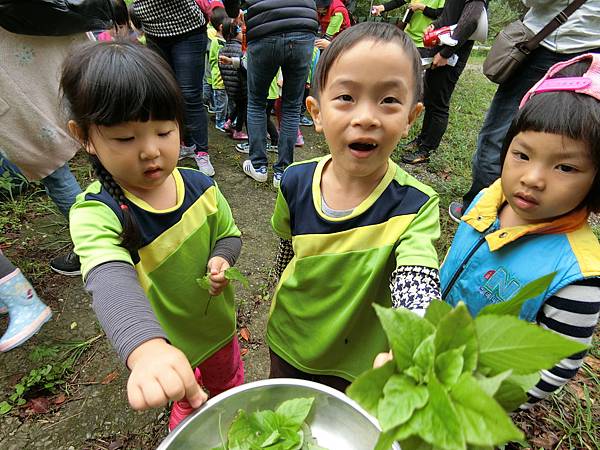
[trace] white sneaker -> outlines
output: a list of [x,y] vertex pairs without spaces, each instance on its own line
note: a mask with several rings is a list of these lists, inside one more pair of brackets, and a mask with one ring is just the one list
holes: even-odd
[[211,164],[209,154],[205,152],[199,152],[193,156],[198,166],[198,169],[204,174],[210,177],[214,176],[215,172],[214,168]]
[[249,154],[249,143],[245,142],[243,143],[239,143],[235,145],[236,150],[241,153],[248,154]]
[[282,176],[283,174],[279,172],[274,172],[273,177],[273,187],[274,185],[275,189],[279,189],[281,182]]
[[270,152],[274,153],[278,153],[278,146],[273,144],[268,144],[267,147],[267,151]]
[[245,160],[243,164],[243,170],[245,174],[252,178],[256,181],[263,183],[267,181],[267,167],[263,166],[257,169],[253,167],[251,160]]

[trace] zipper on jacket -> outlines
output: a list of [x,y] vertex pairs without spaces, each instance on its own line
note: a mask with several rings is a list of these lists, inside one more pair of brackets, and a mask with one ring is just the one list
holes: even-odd
[[467,265],[469,261],[474,254],[481,246],[485,241],[485,239],[488,233],[485,233],[471,250],[463,260],[459,268],[454,274],[445,290],[443,291],[441,299],[445,301],[446,297],[459,277],[463,272]]

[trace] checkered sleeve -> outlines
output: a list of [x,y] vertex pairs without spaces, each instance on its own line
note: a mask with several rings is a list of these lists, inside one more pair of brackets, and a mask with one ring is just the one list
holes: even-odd
[[205,25],[206,21],[203,13],[198,4],[193,0],[134,0],[134,11],[139,17],[147,34],[151,36],[162,37],[176,36],[196,29]]
[[390,282],[390,288],[392,295],[392,304],[393,308],[398,308],[403,307],[423,316],[430,302],[441,298],[439,275],[439,270],[422,266],[399,266],[392,274]]
[[280,243],[276,259],[275,266],[275,275],[278,280],[280,278],[284,270],[287,266],[293,257],[294,253],[291,240],[280,239]]

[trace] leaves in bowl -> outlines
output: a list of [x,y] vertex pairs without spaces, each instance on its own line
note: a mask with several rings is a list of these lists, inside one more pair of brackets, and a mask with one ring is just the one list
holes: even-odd
[[315,398],[298,398],[283,402],[276,410],[266,410],[248,413],[243,410],[239,410],[227,434],[227,442],[212,450],[252,450],[257,449],[280,450],[328,450],[318,446],[305,422]]

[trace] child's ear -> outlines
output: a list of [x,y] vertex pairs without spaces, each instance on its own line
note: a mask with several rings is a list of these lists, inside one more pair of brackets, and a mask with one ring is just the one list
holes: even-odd
[[67,125],[69,131],[73,138],[75,138],[82,146],[86,152],[90,154],[95,155],[95,150],[89,139],[86,143],[85,134],[82,128],[73,120],[69,120]]
[[317,99],[312,96],[308,96],[306,100],[306,106],[313,120],[316,131],[320,133],[323,130],[321,122],[321,115],[319,103]]
[[414,106],[410,113],[409,112],[408,121],[405,130],[404,130],[402,135],[403,137],[407,137],[412,126],[416,120],[422,112],[424,108],[423,104],[421,102],[417,102]]

